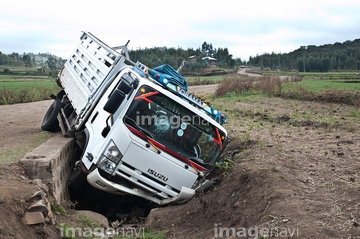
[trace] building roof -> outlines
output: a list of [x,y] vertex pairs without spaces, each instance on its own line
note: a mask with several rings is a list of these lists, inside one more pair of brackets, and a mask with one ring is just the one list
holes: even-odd
[[218,59],[216,59],[212,57],[206,56],[207,57],[203,57],[202,60],[216,61]]

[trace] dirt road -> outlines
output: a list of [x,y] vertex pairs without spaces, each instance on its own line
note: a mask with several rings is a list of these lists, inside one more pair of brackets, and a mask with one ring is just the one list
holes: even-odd
[[26,144],[30,141],[34,139],[34,135],[42,131],[40,127],[41,127],[41,123],[46,111],[51,104],[52,100],[42,101],[30,103],[26,103],[10,105],[0,105],[0,133],[2,140],[0,140],[0,153],[4,152],[10,148],[18,148]]

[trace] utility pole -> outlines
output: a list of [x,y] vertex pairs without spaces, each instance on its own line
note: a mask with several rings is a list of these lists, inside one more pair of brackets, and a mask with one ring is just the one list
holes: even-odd
[[280,71],[281,69],[280,55],[282,53],[278,54],[278,67]]
[[303,72],[305,72],[305,57],[307,46],[301,46],[301,48],[303,51]]

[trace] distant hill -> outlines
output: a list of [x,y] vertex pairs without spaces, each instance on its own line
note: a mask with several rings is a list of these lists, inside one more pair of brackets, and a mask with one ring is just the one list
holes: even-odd
[[[209,67],[209,62],[203,60],[197,61],[193,61],[189,58],[195,56],[199,59],[206,57],[210,57],[216,60],[215,66],[221,68],[236,69],[245,64],[265,69],[266,68],[273,70],[312,72],[345,71],[360,70],[360,39],[356,39],[352,41],[349,40],[342,43],[337,42],[333,44],[328,44],[317,46],[314,45],[302,46],[291,52],[282,54],[280,53],[267,53],[253,57],[250,57],[248,62],[244,62],[239,59],[233,59],[227,48],[214,48],[211,44],[204,42],[201,47],[194,49],[190,48],[186,50],[179,48],[173,48],[159,47],[131,50],[129,52],[131,59],[142,62],[150,67],[154,67],[166,63],[176,68],[181,65],[183,61],[187,62],[183,69],[184,73],[199,72]],[[20,66],[24,65],[28,66],[32,66],[36,65],[53,69],[60,69],[66,60],[48,53],[30,53],[22,54],[14,53],[7,55],[0,52],[0,65]]]
[[317,46],[313,45],[303,46],[289,53],[282,54],[270,53],[272,54],[267,53],[254,57],[250,57],[248,64],[251,65],[263,68],[286,70],[293,70],[311,72],[324,72],[336,70],[360,70],[360,38],[352,41],[346,41],[342,43],[337,42],[333,44],[328,44]]
[[33,67],[35,66],[44,67],[48,67],[51,69],[57,69],[61,68],[65,60],[60,57],[53,55],[49,53],[36,53],[38,54],[30,53],[26,53],[20,54],[18,53],[4,54],[0,51],[0,66],[10,66],[14,67],[19,66]]

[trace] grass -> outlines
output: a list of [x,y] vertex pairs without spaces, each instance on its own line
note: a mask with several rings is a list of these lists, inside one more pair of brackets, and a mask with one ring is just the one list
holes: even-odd
[[318,93],[327,90],[335,89],[340,90],[359,90],[360,88],[360,80],[359,83],[354,83],[353,81],[339,80],[338,81],[332,80],[304,80],[300,82],[293,82],[285,83],[283,86],[283,91],[293,91],[297,89],[295,88],[302,87],[306,89],[306,90]]
[[204,76],[190,77],[186,77],[186,81],[187,81],[189,86],[200,85],[218,84],[220,82],[225,78],[229,76],[227,75],[217,75],[215,76]]
[[88,217],[84,215],[80,214],[77,214],[78,220],[84,225],[91,228],[99,228],[100,226],[99,224]]
[[3,151],[0,152],[0,163],[4,164],[8,164],[15,163],[17,162],[33,149],[37,147],[48,140],[48,139],[52,137],[52,133],[47,132],[43,131],[38,133],[33,136],[33,138],[26,143],[20,146],[16,147],[12,147],[11,149]]
[[308,77],[312,78],[317,77],[343,77],[341,76],[348,77],[358,77],[360,76],[358,71],[341,71],[321,72],[316,72],[288,71],[270,71],[264,70],[260,71],[256,71],[249,69],[251,70],[247,70],[247,72],[252,72],[264,75],[280,76],[283,75],[292,76],[296,75],[304,77]]
[[[36,80],[41,81],[45,80],[49,80],[49,76],[41,76],[23,75],[0,75],[0,82],[4,82],[21,81]],[[53,82],[53,79],[52,80]]]
[[40,87],[49,88],[56,88],[57,86],[56,82],[53,80],[40,80],[42,81],[36,80],[29,80],[27,81],[6,81],[0,82],[0,88],[3,90],[8,90],[13,92],[17,92],[28,89],[35,89]]
[[1,73],[3,70],[7,69],[13,72],[37,72],[37,71],[39,68],[39,66],[28,67],[20,66],[7,66],[1,65],[0,68]]
[[215,93],[216,97],[227,97],[231,99],[235,98],[240,95],[264,95],[270,97],[280,97],[284,99],[292,99],[306,101],[328,102],[360,106],[360,96],[359,98],[360,83],[353,83],[357,81],[349,80],[340,80],[335,81],[325,80],[304,80],[298,76],[291,76],[284,80],[279,77],[264,76],[256,78],[252,77],[236,76],[238,77],[227,77],[219,83],[219,86]]
[[51,205],[51,209],[54,210],[52,211],[59,215],[66,215],[67,212],[66,211],[61,205],[55,205],[53,202]]
[[0,82],[0,105],[8,104],[21,103],[31,102],[50,99],[50,95],[59,91],[60,89],[54,80],[30,80],[26,81],[4,81]]

